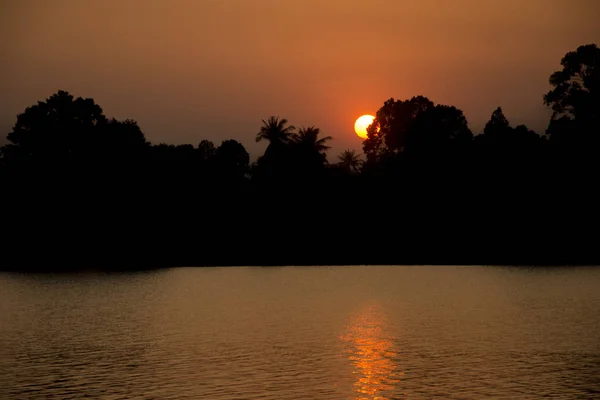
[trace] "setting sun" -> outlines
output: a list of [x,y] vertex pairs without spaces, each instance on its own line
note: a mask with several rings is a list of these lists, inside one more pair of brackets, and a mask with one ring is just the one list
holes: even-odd
[[375,117],[371,115],[363,115],[356,120],[354,127],[356,133],[360,138],[365,139],[367,138],[367,129],[372,123]]

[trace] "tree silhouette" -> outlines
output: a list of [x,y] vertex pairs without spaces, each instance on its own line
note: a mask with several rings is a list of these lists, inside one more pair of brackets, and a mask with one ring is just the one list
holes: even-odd
[[136,121],[130,120],[119,121],[113,118],[109,120],[104,116],[101,108],[91,99],[75,98],[66,91],[60,91],[36,105],[26,108],[25,112],[17,116],[17,122],[7,138],[11,143],[3,148],[3,154],[9,161],[30,159],[47,169],[67,163],[77,163],[78,168],[95,169],[104,168],[110,165],[124,172],[123,168],[129,167],[146,156],[150,146]]
[[[332,166],[326,161],[331,138],[312,125],[298,130],[277,116],[263,120],[255,141],[267,140],[269,146],[249,170],[249,154],[238,140],[225,140],[217,147],[207,139],[195,145],[149,144],[136,121],[107,119],[92,99],[75,98],[63,90],[19,113],[7,145],[1,148],[0,177],[3,234],[3,261],[18,259],[25,265],[40,262],[46,265],[52,251],[57,264],[82,265],[82,259],[96,265],[112,264],[116,258],[124,263],[161,265],[270,264],[301,263],[393,264],[400,263],[575,263],[580,260],[598,264],[597,235],[582,232],[582,220],[592,229],[600,224],[594,184],[600,171],[597,153],[600,142],[598,115],[598,47],[586,44],[562,58],[562,70],[551,75],[552,89],[543,99],[554,111],[545,137],[521,125],[512,128],[501,107],[495,109],[482,132],[473,138],[463,111],[453,106],[437,104],[422,95],[403,100],[388,99],[378,111],[362,147],[367,160],[363,162],[359,151],[344,150]],[[327,235],[327,255],[313,240],[325,232],[328,225],[342,232],[363,232],[360,246],[348,246],[347,235]],[[57,236],[55,228],[59,227],[66,233]],[[356,214],[357,203],[364,210]]]
[[293,154],[290,146],[295,132],[295,127],[288,124],[288,119],[271,116],[266,121],[261,119],[262,125],[256,137],[257,142],[264,140],[270,141],[263,155],[259,157],[256,163],[253,167],[253,177],[256,182],[269,182],[269,185],[273,186],[275,181],[279,185],[283,184],[293,163]]
[[92,99],[75,98],[67,92],[61,90],[44,101],[27,108],[24,113],[18,115],[16,124],[7,137],[14,146],[6,154],[10,155],[17,154],[22,157],[30,157],[38,160],[53,161],[85,157],[87,152],[92,149],[98,139],[97,127],[107,124],[107,120],[101,109]]
[[198,145],[198,153],[201,160],[205,162],[210,160],[215,156],[216,150],[215,146],[213,142],[208,140],[202,140]]
[[223,178],[231,179],[242,180],[248,171],[249,165],[249,155],[248,153],[242,144],[235,140],[232,139],[223,141],[221,145],[216,149],[215,158],[219,172]]
[[561,61],[562,70],[554,72],[550,77],[549,82],[554,88],[544,96],[545,104],[551,106],[554,112],[553,120],[565,115],[575,118],[591,117],[590,113],[598,113],[600,90],[600,50],[595,43],[578,47],[576,51],[568,52]]
[[363,143],[363,150],[367,156],[367,160],[372,162],[391,154],[397,154],[401,152],[406,144],[407,133],[412,123],[420,112],[434,106],[434,103],[425,97],[421,96],[417,96],[405,101],[391,99],[387,100],[381,108],[377,111],[376,116],[372,124],[368,127],[367,132],[368,137]]
[[541,136],[529,129],[524,125],[520,125],[514,128],[511,127],[501,108],[499,106],[492,114],[489,121],[486,124],[483,133],[475,137],[476,143],[486,147],[486,156],[490,156],[489,151],[493,151],[501,157],[508,159],[518,153],[522,153],[523,148],[528,152],[533,151],[533,146],[540,145],[542,140]]
[[326,151],[330,148],[326,143],[332,139],[330,136],[320,137],[320,129],[313,126],[305,128],[301,128],[298,132],[293,134],[287,148],[287,155],[285,159],[279,166],[286,175],[288,180],[296,182],[301,179],[307,184],[315,184],[318,179],[323,176],[325,167],[327,163]]
[[568,52],[561,60],[562,70],[554,72],[550,77],[549,82],[554,88],[544,96],[544,103],[552,108],[553,113],[548,131],[550,138],[567,146],[580,145],[584,147],[595,147],[600,141],[600,85],[600,50],[595,43],[578,47],[575,51]]
[[287,125],[288,123],[287,119],[271,116],[266,121],[261,119],[263,125],[256,136],[256,142],[259,142],[266,139],[272,146],[280,146],[289,143],[295,130],[295,127],[291,125]]
[[544,182],[545,175],[540,174],[540,169],[544,169],[545,163],[542,151],[546,150],[545,141],[542,137],[523,125],[512,128],[499,106],[492,114],[489,121],[485,126],[483,133],[476,136],[474,142],[475,160],[473,164],[478,167],[471,172],[480,183],[478,192],[494,196],[498,199],[509,197],[515,193],[519,193],[523,198],[528,197],[532,199],[542,193],[538,186]]
[[95,153],[96,158],[107,159],[133,160],[144,156],[150,145],[136,121],[129,119],[123,121],[119,121],[113,118],[98,127],[95,135],[95,139],[92,144],[94,147],[89,149],[89,153]]
[[484,130],[484,135],[495,136],[500,135],[505,132],[509,129],[509,123],[502,110],[499,106],[492,114],[490,120],[486,124]]
[[452,106],[439,105],[429,106],[419,111],[411,122],[406,132],[405,147],[407,152],[415,152],[421,156],[439,156],[441,152],[447,152],[459,145],[467,145],[472,139],[472,134],[462,111]]
[[320,129],[313,126],[305,128],[300,128],[297,133],[292,135],[292,143],[300,153],[303,156],[310,158],[314,158],[322,164],[327,162],[325,152],[331,147],[325,144],[332,139],[331,135],[320,138],[318,137],[320,133]]
[[342,152],[338,157],[340,167],[341,167],[348,172],[352,173],[356,173],[360,172],[360,168],[363,164],[363,160],[361,160],[360,155],[357,154],[355,150],[349,150],[349,149]]

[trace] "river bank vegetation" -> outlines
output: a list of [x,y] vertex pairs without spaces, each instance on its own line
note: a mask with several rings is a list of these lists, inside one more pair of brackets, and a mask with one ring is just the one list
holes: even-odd
[[296,128],[283,117],[267,117],[256,128],[256,140],[268,143],[265,152],[253,164],[243,144],[231,138],[218,143],[202,140],[192,145],[149,144],[136,121],[108,119],[93,99],[76,97],[63,90],[21,112],[1,151],[0,168],[1,198],[2,268],[43,269],[96,267],[119,268],[179,265],[396,264],[598,264],[598,195],[600,127],[600,49],[595,45],[584,45],[565,55],[560,69],[550,76],[551,91],[539,97],[553,112],[546,132],[535,132],[523,125],[513,126],[500,108],[493,110],[483,132],[472,132],[462,111],[455,106],[439,104],[423,95],[403,100],[389,99],[380,108],[363,144],[363,153],[349,150],[337,155],[328,153],[332,138],[312,125]]

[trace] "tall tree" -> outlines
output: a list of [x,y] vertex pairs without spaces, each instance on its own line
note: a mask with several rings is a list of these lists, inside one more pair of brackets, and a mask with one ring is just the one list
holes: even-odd
[[215,154],[216,150],[215,146],[213,142],[208,140],[203,140],[198,144],[198,148],[197,148],[200,159],[205,162],[213,158]]
[[324,173],[324,168],[327,163],[326,151],[330,148],[326,143],[332,139],[330,136],[320,137],[320,129],[312,126],[306,128],[302,128],[292,136],[292,139],[288,146],[289,150],[289,157],[282,165],[290,181],[298,182],[298,179],[309,185],[314,185]]
[[381,108],[377,111],[376,116],[373,122],[367,130],[368,135],[367,139],[363,142],[363,149],[366,155],[368,161],[375,161],[387,155],[400,153],[404,148],[406,144],[407,134],[413,122],[419,113],[429,108],[434,106],[434,103],[425,97],[421,96],[417,96],[405,101],[391,99],[387,100]]
[[262,120],[262,125],[256,136],[256,142],[267,140],[269,143],[263,155],[259,157],[253,169],[253,179],[259,182],[265,182],[274,180],[280,182],[286,180],[287,171],[291,163],[291,150],[289,145],[291,142],[296,128],[288,123],[287,119],[271,116],[266,120]]
[[313,126],[305,128],[300,128],[298,132],[292,136],[292,143],[300,152],[302,154],[308,157],[314,156],[316,159],[320,159],[322,163],[326,162],[326,151],[331,147],[325,144],[333,138],[331,136],[327,136],[319,138],[320,129]]
[[544,97],[545,104],[553,108],[553,120],[565,115],[575,118],[587,118],[599,112],[600,96],[600,50],[595,43],[578,47],[576,51],[569,52],[561,59],[562,70],[554,72],[550,77],[549,82],[553,87]]
[[492,114],[489,121],[486,124],[484,130],[484,134],[489,135],[494,135],[501,134],[510,128],[509,123],[503,112],[501,107],[498,107]]
[[226,178],[239,180],[243,179],[249,168],[249,155],[248,153],[242,144],[235,140],[232,139],[223,141],[221,145],[216,149],[215,156],[217,167],[222,177]]
[[553,113],[547,133],[553,141],[558,142],[569,147],[574,145],[588,151],[600,144],[600,50],[595,43],[577,47],[576,51],[569,52],[561,59],[562,70],[554,72],[550,77],[549,82],[553,88],[544,97],[544,103],[552,108]]
[[481,148],[478,147],[479,150],[488,152],[492,150],[491,146],[495,146],[503,142],[506,142],[510,135],[509,131],[511,130],[510,124],[503,112],[501,107],[497,107],[492,113],[490,119],[486,124],[482,133],[475,136],[475,143],[479,146],[485,146]]
[[295,130],[294,126],[288,124],[288,119],[271,116],[266,121],[262,120],[263,125],[258,133],[256,137],[256,142],[259,142],[263,140],[269,141],[271,145],[275,145],[275,146],[289,143]]
[[359,154],[357,154],[355,150],[348,150],[350,149],[344,151],[338,156],[339,164],[342,168],[348,172],[354,173],[358,173],[363,163],[361,159]]
[[61,160],[84,156],[84,152],[91,148],[99,137],[96,135],[98,126],[106,124],[107,120],[101,108],[91,99],[75,98],[67,92],[61,90],[44,101],[27,108],[22,114],[17,115],[17,122],[7,137],[12,144],[17,147],[19,154],[36,159],[55,160]]
[[452,106],[436,105],[430,100],[422,96],[417,96],[405,101],[390,99],[378,110],[374,122],[368,129],[368,137],[363,144],[363,149],[369,163],[380,160],[388,160],[395,155],[405,153],[425,155],[435,150],[437,152],[446,149],[454,148],[456,144],[467,143],[473,138],[462,111]]
[[438,156],[440,152],[448,152],[458,146],[468,144],[472,139],[472,134],[468,126],[467,121],[462,111],[453,106],[439,105],[435,105],[419,112],[409,126],[407,131],[405,143],[406,151],[417,152],[421,155],[429,154]]
[[137,158],[150,147],[150,143],[146,139],[141,129],[135,120],[128,119],[121,121],[117,120],[113,118],[98,127],[97,137],[93,144],[94,149],[89,149],[90,153],[95,151],[97,157],[102,158]]
[[482,143],[489,147],[494,145],[496,150],[504,152],[508,150],[517,150],[527,144],[536,143],[542,139],[540,135],[529,129],[524,125],[520,125],[515,128],[511,127],[509,122],[502,110],[499,106],[492,114],[489,121],[486,124],[483,133],[476,137],[478,143]]
[[523,125],[512,128],[499,106],[492,114],[489,121],[485,126],[483,133],[476,136],[474,142],[475,156],[477,160],[478,170],[472,172],[486,177],[481,179],[493,187],[498,187],[498,179],[503,182],[508,176],[512,186],[506,189],[507,192],[524,189],[516,189],[514,184],[522,184],[529,179],[538,172],[543,161],[542,153],[546,141],[542,137]]

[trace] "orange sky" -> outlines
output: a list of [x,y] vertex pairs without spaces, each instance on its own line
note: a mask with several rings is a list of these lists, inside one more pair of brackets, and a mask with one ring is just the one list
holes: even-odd
[[512,124],[524,123],[541,132],[545,129],[549,114],[542,103],[549,74],[559,68],[560,59],[568,50],[600,40],[600,1],[594,0],[418,0],[104,0],[95,2],[78,0],[0,0],[0,127],[3,138],[23,109],[63,88],[76,96],[93,97],[109,117],[136,119],[151,142],[195,143],[208,138],[217,144],[229,137],[241,141],[255,158],[267,145],[253,143],[262,119],[272,115],[284,116],[297,126],[315,125],[334,138],[331,160],[344,148],[360,149],[361,141],[353,133],[354,119],[363,113],[373,113],[390,97],[405,99],[421,93],[437,103],[452,104],[463,110],[474,133],[479,132],[496,106],[502,106]]

